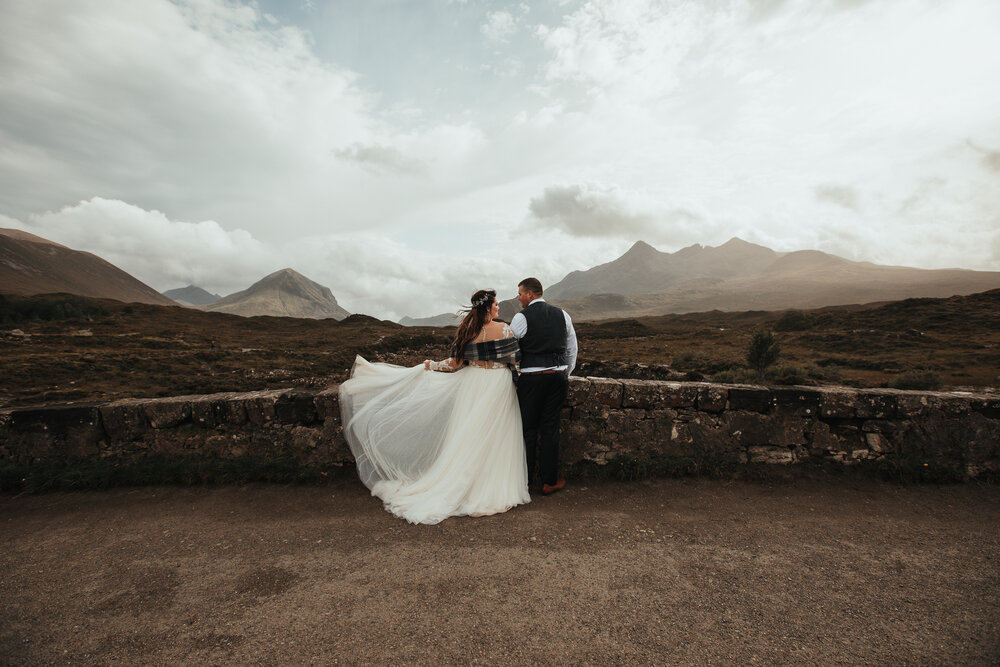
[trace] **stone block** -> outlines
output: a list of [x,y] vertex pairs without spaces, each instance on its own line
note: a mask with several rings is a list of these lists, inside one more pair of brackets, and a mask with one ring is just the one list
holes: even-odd
[[105,431],[112,442],[129,442],[137,439],[148,429],[149,425],[144,408],[144,401],[130,400],[119,400],[100,407],[101,420]]
[[890,444],[886,437],[880,433],[866,433],[865,438],[868,448],[872,451],[879,453],[884,453],[891,450]]
[[106,438],[101,422],[100,407],[94,403],[13,408],[0,412],[0,443],[4,451],[4,457],[18,463],[28,463],[40,460],[97,457]]
[[805,420],[792,417],[784,419],[775,418],[768,422],[768,427],[767,442],[772,445],[789,447],[794,446],[801,446],[806,444],[808,439],[806,435],[807,423]]
[[774,406],[773,398],[770,391],[765,388],[746,385],[739,385],[728,388],[728,410],[750,411],[760,413],[769,413]]
[[1000,419],[1000,396],[980,396],[970,399],[970,409],[990,419]]
[[897,397],[897,412],[899,416],[904,418],[919,417],[927,414],[930,409],[930,402],[927,395],[915,392],[903,391]]
[[794,415],[812,417],[818,414],[822,394],[817,388],[793,386],[794,387],[774,387],[770,390],[777,409],[782,412]]
[[291,435],[291,440],[293,448],[299,451],[312,449],[316,449],[320,444],[322,440],[322,430],[303,426],[294,426]]
[[175,427],[191,418],[191,403],[187,397],[170,397],[168,398],[152,399],[144,402],[142,408],[150,426],[155,429],[165,429]]
[[315,395],[314,400],[318,419],[325,422],[329,419],[335,419],[339,421],[341,416],[339,400],[339,386],[321,391]]
[[669,439],[670,432],[678,415],[677,411],[670,409],[654,409],[645,411],[645,419],[651,426],[651,431],[656,439]]
[[727,411],[723,416],[725,427],[733,439],[742,446],[761,445],[770,445],[770,418],[756,412],[740,411]]
[[588,378],[591,382],[591,387],[589,399],[594,404],[608,407],[613,409],[622,407],[622,401],[623,387],[621,381],[602,378]]
[[243,405],[246,413],[247,421],[254,426],[262,426],[275,423],[276,419],[276,413],[275,406],[279,397],[283,394],[285,390],[269,390],[249,393],[244,395]]
[[820,455],[828,451],[842,451],[843,447],[842,442],[832,430],[828,424],[820,421],[816,421],[811,424],[806,434],[809,444],[810,450],[813,455]]
[[866,389],[858,392],[855,415],[860,418],[892,418],[898,416],[898,401],[899,391],[893,390]]
[[817,390],[819,395],[819,416],[823,419],[837,419],[852,418],[856,416],[858,393],[854,390],[821,388]]
[[590,395],[592,384],[591,379],[571,376],[569,379],[566,404],[572,407],[581,406],[585,406],[591,403]]
[[662,383],[651,380],[630,380],[623,383],[622,407],[645,409],[666,407],[663,402],[662,389]]
[[750,446],[747,451],[750,462],[754,463],[773,464],[789,464],[794,462],[793,452],[788,447],[768,446]]
[[693,407],[698,399],[698,385],[691,383],[668,382],[649,380],[631,380],[624,383],[623,407],[646,409]]
[[191,418],[192,422],[205,428],[212,428],[216,427],[231,428],[247,423],[246,394],[228,393],[220,393],[195,397],[191,402]]
[[928,395],[928,401],[930,409],[938,411],[948,416],[953,417],[969,414],[972,410],[972,396],[953,393],[936,393]]
[[314,392],[306,390],[295,389],[284,391],[277,399],[274,406],[277,423],[307,425],[317,420],[317,411],[314,401]]
[[689,439],[688,452],[676,452],[698,455],[712,455],[733,454],[743,450],[730,433],[719,421],[712,419],[700,419],[680,425],[686,430]]
[[898,420],[873,419],[862,422],[860,428],[863,433],[875,433],[890,434],[905,429],[905,423]]
[[712,413],[718,413],[724,411],[728,402],[729,392],[726,386],[706,384],[701,384],[697,386],[697,392],[696,407],[700,410]]

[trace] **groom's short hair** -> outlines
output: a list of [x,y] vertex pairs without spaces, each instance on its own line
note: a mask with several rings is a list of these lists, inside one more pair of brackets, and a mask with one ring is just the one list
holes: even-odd
[[539,280],[533,277],[529,277],[521,281],[518,285],[519,286],[539,297],[543,295],[543,289]]

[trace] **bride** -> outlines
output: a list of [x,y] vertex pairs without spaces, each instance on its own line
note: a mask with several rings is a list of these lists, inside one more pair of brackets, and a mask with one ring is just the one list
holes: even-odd
[[449,359],[408,368],[382,363],[371,363],[358,355],[350,378],[339,389],[344,435],[354,455],[361,480],[390,512],[413,523],[435,524],[450,516],[495,514],[530,501],[521,421],[515,389],[509,369],[521,357],[516,340],[508,325],[497,320],[498,306],[494,290],[481,290],[472,295],[472,303],[458,329]]

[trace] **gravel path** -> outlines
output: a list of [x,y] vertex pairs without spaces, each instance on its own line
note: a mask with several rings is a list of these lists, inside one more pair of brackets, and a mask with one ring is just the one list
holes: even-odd
[[359,483],[345,478],[323,487],[250,486],[209,489],[152,488],[0,498],[0,663],[379,664],[1000,664],[1000,488],[993,486],[902,487],[862,480],[799,481],[777,484],[688,480],[574,483],[563,492],[495,517],[451,519],[437,526],[412,526],[387,514]]

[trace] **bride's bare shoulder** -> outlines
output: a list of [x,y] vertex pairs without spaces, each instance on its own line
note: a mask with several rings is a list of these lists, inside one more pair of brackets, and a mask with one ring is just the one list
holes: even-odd
[[495,339],[504,338],[505,330],[508,325],[502,321],[493,321],[486,325],[486,333],[488,338]]

